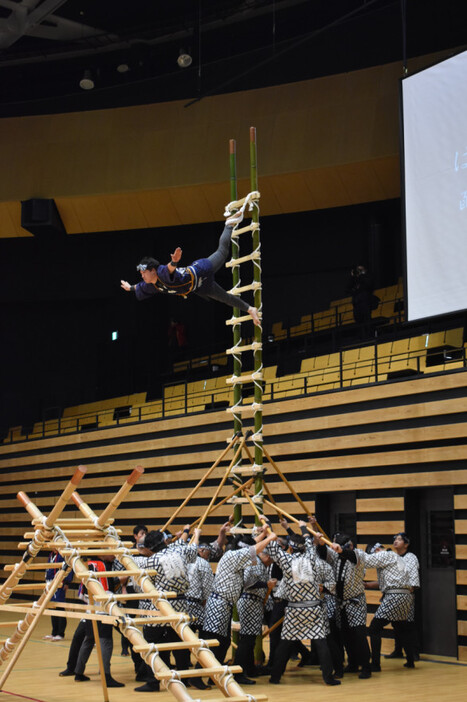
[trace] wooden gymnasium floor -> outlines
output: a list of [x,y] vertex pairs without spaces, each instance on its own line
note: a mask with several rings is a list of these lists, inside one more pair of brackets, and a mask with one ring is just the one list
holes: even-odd
[[[464,702],[467,698],[467,664],[457,664],[454,659],[431,657],[418,663],[415,670],[408,670],[402,667],[402,660],[383,661],[383,672],[376,674],[369,680],[359,680],[356,675],[346,675],[339,687],[326,687],[322,682],[320,672],[316,667],[297,669],[295,663],[291,662],[281,684],[276,686],[268,684],[266,677],[260,678],[258,683],[244,690],[251,694],[258,693],[267,694],[271,702],[311,702],[315,699],[330,702],[357,702],[391,700],[398,702],[440,702]],[[38,625],[0,695],[0,702],[20,702],[26,700],[37,702],[70,702],[75,701],[102,702],[102,695],[95,652],[91,655],[86,671],[91,678],[90,682],[76,683],[73,678],[60,678],[58,673],[65,668],[70,640],[76,624],[72,619],[68,623],[65,641],[57,643],[44,641],[41,637],[50,632],[50,624],[46,617]],[[134,682],[131,657],[120,657],[120,636],[114,632],[114,655],[112,661],[112,675],[127,686],[123,688],[109,690],[110,702],[126,702],[130,700],[155,700],[165,702],[176,699],[168,692],[152,693],[136,693],[132,690],[139,684]],[[191,687],[190,694],[196,699],[207,700],[221,697],[216,689],[199,692]],[[0,613],[0,621],[12,621],[11,613]],[[2,628],[2,638],[8,629]]]

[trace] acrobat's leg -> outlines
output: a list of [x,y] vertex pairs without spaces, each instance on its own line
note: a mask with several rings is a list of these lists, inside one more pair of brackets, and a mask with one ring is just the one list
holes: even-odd
[[218,271],[226,261],[229,254],[231,238],[232,228],[231,226],[225,226],[223,231],[220,237],[218,247],[216,251],[208,257],[208,259],[212,265],[214,273]]
[[226,291],[214,281],[208,291],[201,293],[196,293],[201,297],[208,299],[213,299],[234,308],[238,308],[243,311],[248,313],[252,319],[255,325],[260,326],[260,321],[257,308],[250,305],[238,296],[234,296]]

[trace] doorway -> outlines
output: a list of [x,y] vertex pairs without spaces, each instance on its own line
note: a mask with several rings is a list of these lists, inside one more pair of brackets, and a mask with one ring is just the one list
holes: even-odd
[[405,499],[406,528],[411,540],[411,550],[419,557],[421,589],[416,598],[416,620],[420,637],[421,651],[428,654],[457,657],[456,585],[454,515],[453,492],[452,488],[428,488],[424,489],[407,489]]

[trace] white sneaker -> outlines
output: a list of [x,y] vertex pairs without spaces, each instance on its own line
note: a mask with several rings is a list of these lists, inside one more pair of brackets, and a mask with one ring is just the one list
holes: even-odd
[[54,637],[51,635],[45,635],[43,638],[43,640],[53,640]]
[[63,636],[57,635],[52,637],[51,637],[53,641],[61,641],[65,638]]
[[243,219],[243,210],[241,209],[230,216],[229,217],[225,223],[228,227],[229,226],[233,227],[240,223]]

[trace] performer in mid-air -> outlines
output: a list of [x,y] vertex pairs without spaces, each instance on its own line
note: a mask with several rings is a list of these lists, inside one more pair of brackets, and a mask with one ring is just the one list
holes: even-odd
[[240,210],[228,218],[220,238],[217,250],[207,258],[202,258],[195,261],[190,266],[178,268],[182,253],[182,249],[177,247],[171,257],[171,261],[166,265],[162,265],[154,258],[146,257],[141,260],[137,268],[141,275],[143,281],[133,285],[122,279],[121,286],[126,292],[134,291],[138,300],[144,300],[158,293],[174,294],[185,297],[193,292],[203,298],[216,300],[232,307],[236,307],[249,314],[255,325],[260,326],[260,321],[257,308],[250,305],[239,297],[225,291],[214,279],[215,274],[225,262],[229,253],[232,228],[242,220],[244,211]]

